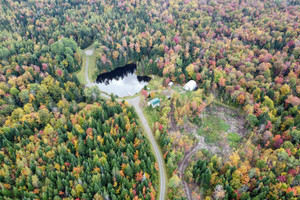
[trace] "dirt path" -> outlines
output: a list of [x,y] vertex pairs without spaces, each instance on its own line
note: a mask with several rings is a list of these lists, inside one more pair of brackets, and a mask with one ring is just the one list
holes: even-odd
[[196,133],[195,135],[199,140],[199,141],[192,149],[184,158],[182,162],[179,166],[179,175],[182,181],[186,195],[187,195],[187,200],[192,200],[192,196],[189,190],[189,188],[186,182],[183,177],[185,169],[186,169],[190,161],[190,159],[195,153],[203,148],[207,148],[207,146],[205,142],[204,143],[204,138],[201,136],[196,136]]
[[[198,139],[198,143],[192,147],[190,151],[186,153],[182,161],[179,165],[179,175],[182,181],[186,195],[188,200],[192,200],[193,198],[190,190],[191,188],[184,179],[184,173],[190,162],[192,158],[199,150],[204,149],[208,150],[216,154],[220,155],[224,159],[226,159],[231,152],[231,149],[227,143],[221,150],[218,144],[208,144],[204,141],[204,137],[199,135],[199,133],[197,133],[197,129],[194,129],[194,131],[191,131],[194,137]],[[240,136],[244,136],[246,134],[246,130],[244,126],[244,117],[242,116],[230,116],[237,113],[227,108],[224,108],[220,106],[216,106],[214,110],[210,109],[211,114],[218,116],[220,118],[225,121],[225,123],[229,124],[230,126],[229,130],[226,132],[235,132],[239,134]],[[202,118],[206,117],[202,113]],[[200,129],[202,128],[197,128]]]
[[204,138],[203,136],[199,136],[195,131],[193,134],[195,138],[197,138],[199,141],[184,157],[183,161],[179,164],[179,175],[182,181],[186,195],[187,195],[187,200],[191,200],[193,199],[188,185],[184,179],[183,175],[184,175],[185,170],[189,164],[191,159],[199,150],[204,149],[211,150],[209,151],[215,152],[219,150],[219,148],[213,145],[208,146],[206,142],[205,143]]
[[[89,49],[91,50],[86,50],[85,53],[87,57],[86,59],[85,68],[85,78],[87,83],[86,85],[87,87],[91,87],[95,85],[95,84],[91,82],[88,76],[88,63],[89,61],[88,56],[89,56],[93,55],[94,51],[94,49]],[[105,98],[108,99],[110,99],[110,96],[102,92],[101,93],[100,95]]]
[[87,57],[86,56],[85,71],[85,78],[87,83],[87,87],[89,87],[93,86],[93,84],[90,80],[88,76],[88,56],[91,56],[93,54],[94,50],[92,49],[90,50],[86,50],[85,53]]

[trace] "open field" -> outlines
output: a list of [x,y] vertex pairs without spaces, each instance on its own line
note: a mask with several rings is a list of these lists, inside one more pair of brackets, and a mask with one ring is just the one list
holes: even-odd
[[81,70],[76,73],[76,74],[78,78],[81,83],[87,84],[87,80],[85,79],[85,75],[86,61],[88,58],[88,76],[90,81],[93,82],[96,80],[97,69],[96,64],[96,54],[97,53],[93,52],[94,46],[93,44],[87,48],[83,50],[81,50],[82,61],[82,65]]
[[148,77],[151,77],[151,79],[147,86],[148,89],[149,87],[149,91],[153,90],[157,90],[159,87],[163,85],[162,83],[163,79],[162,77],[155,75],[151,75]]
[[198,130],[199,134],[205,137],[205,142],[210,143],[219,142],[221,138],[220,135],[223,134],[228,131],[229,127],[229,125],[225,123],[222,119],[216,116],[209,114],[205,116],[203,116],[202,121],[203,121],[202,128]]

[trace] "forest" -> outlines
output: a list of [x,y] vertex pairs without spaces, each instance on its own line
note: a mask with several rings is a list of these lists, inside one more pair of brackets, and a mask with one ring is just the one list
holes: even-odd
[[[159,109],[148,111],[155,117],[151,127],[164,157],[169,178],[167,199],[189,199],[184,183],[199,189],[194,191],[196,199],[298,199],[300,194],[300,94],[300,3],[296,0],[80,0],[24,0],[5,0],[0,5],[0,199],[157,199],[159,180],[156,160],[134,110],[126,101],[109,100],[102,98],[97,87],[87,87],[79,81],[75,73],[82,68],[82,50],[93,44],[95,48],[97,75],[131,63],[136,63],[138,75],[157,75],[162,79],[160,89],[165,90],[170,82],[182,85],[191,80],[195,80],[199,89],[186,95],[174,92],[170,101],[166,101],[162,92],[151,93],[150,98],[158,96],[164,99]],[[213,125],[203,121],[203,117],[211,114],[210,118],[222,125],[223,121],[214,118],[216,103],[238,109],[245,129],[239,138],[233,133],[225,140],[231,144],[226,156],[211,152],[209,147],[201,149],[183,172],[180,167],[186,155],[192,150],[197,141],[189,136],[192,129],[185,124],[201,127],[198,131],[209,135]],[[146,100],[149,96],[146,90],[140,94]]]

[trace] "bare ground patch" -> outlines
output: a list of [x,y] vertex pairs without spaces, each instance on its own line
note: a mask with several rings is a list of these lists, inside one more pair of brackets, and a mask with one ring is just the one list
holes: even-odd
[[209,108],[209,112],[210,112],[225,121],[225,123],[229,125],[230,127],[228,131],[229,132],[235,132],[241,136],[245,136],[247,134],[247,130],[245,127],[245,116],[239,112],[226,107],[218,106],[214,106],[211,108]]
[[245,117],[238,112],[238,111],[227,108],[220,106],[214,106],[207,108],[205,113],[200,116],[202,118],[206,117],[207,114],[216,116],[223,120],[227,124],[230,126],[226,133],[220,135],[220,140],[215,143],[206,144],[204,137],[199,135],[198,131],[201,127],[194,124],[188,121],[182,126],[178,126],[174,118],[174,110],[171,104],[170,120],[171,119],[170,129],[169,130],[170,134],[180,131],[181,134],[186,134],[190,137],[194,137],[195,142],[192,147],[187,148],[184,154],[182,161],[178,163],[179,171],[178,170],[179,176],[182,180],[182,183],[188,200],[192,199],[196,199],[200,191],[198,186],[193,183],[188,183],[184,178],[184,174],[186,169],[192,160],[196,160],[200,158],[196,155],[201,149],[205,149],[212,153],[222,157],[225,162],[232,152],[232,148],[229,146],[229,142],[227,140],[227,133],[236,133],[242,137],[246,136],[247,131],[244,125]]

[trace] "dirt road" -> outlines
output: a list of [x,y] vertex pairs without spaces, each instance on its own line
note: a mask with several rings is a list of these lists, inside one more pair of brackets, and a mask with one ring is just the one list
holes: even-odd
[[93,54],[94,50],[86,50],[85,53],[87,57],[86,56],[85,71],[85,77],[87,84],[88,87],[90,87],[94,84],[89,80],[88,73],[88,59],[89,61],[88,56],[91,56]]
[[140,96],[127,100],[126,101],[135,108],[136,112],[138,115],[142,123],[147,134],[154,151],[157,161],[159,169],[160,179],[160,185],[159,200],[163,200],[165,199],[166,187],[166,177],[164,169],[164,161],[159,150],[159,148],[155,140],[150,127],[139,105],[140,103]]
[[[158,165],[159,170],[158,168],[160,179],[160,180],[159,200],[165,200],[166,188],[166,177],[164,167],[164,161],[160,152],[157,144],[155,140],[150,127],[139,105],[140,103],[140,96],[127,100],[126,101],[135,108],[136,112],[142,123],[147,134],[154,151]],[[85,68],[85,76],[87,84],[87,87],[90,87],[94,85],[89,79],[88,74],[88,59],[86,59]],[[87,56],[91,56],[93,54],[94,50],[88,50],[84,52]],[[105,98],[110,98],[109,96],[104,93],[101,93],[101,96]],[[123,100],[117,99],[118,101],[122,101]]]

